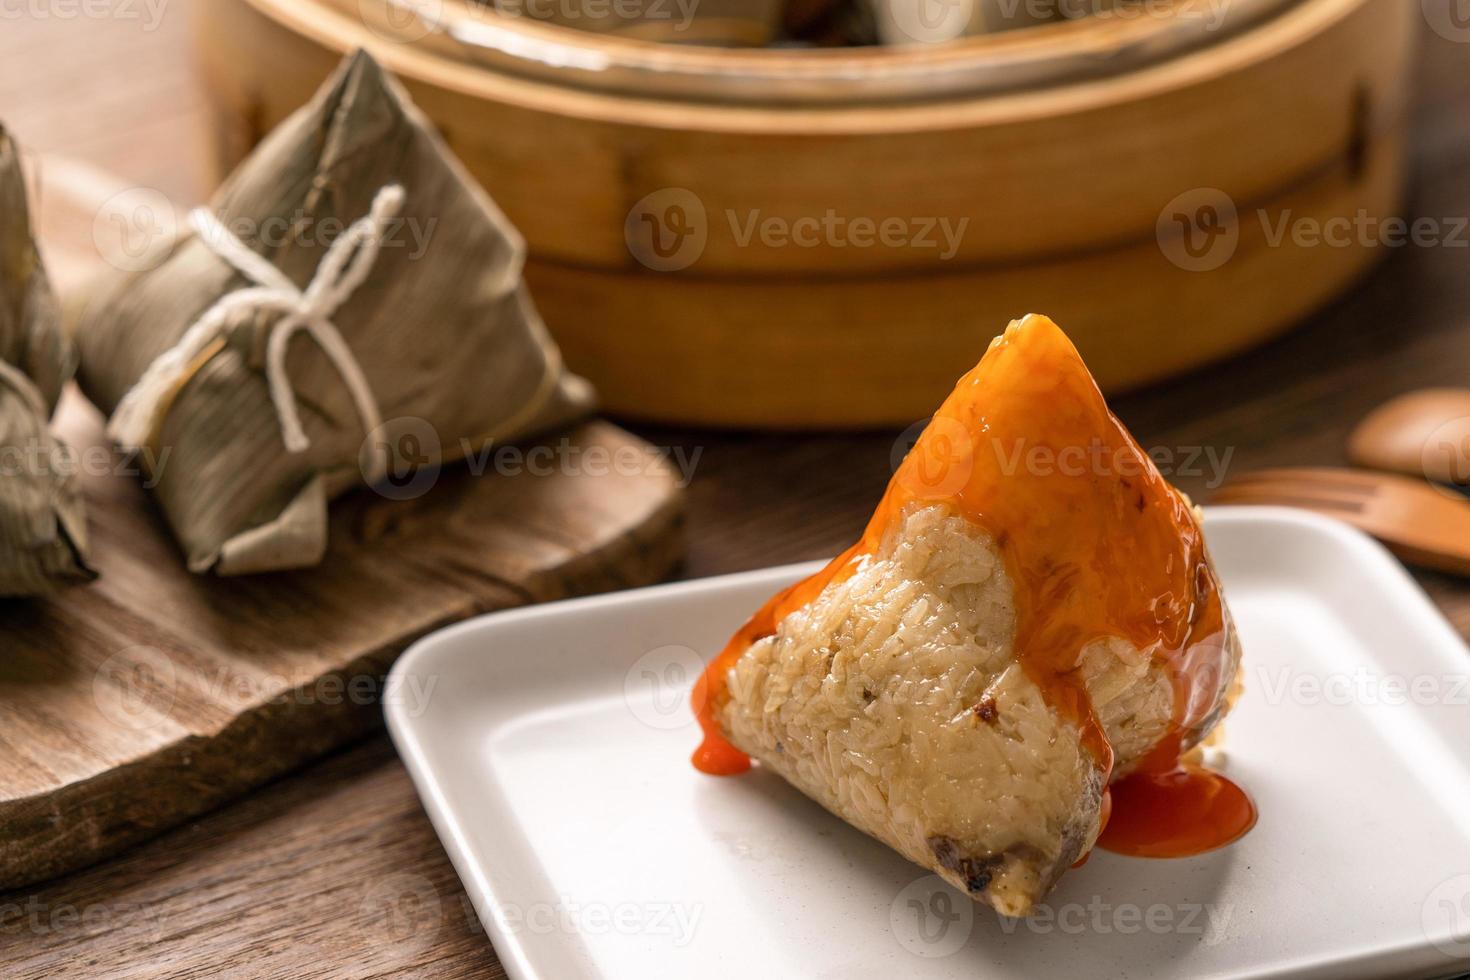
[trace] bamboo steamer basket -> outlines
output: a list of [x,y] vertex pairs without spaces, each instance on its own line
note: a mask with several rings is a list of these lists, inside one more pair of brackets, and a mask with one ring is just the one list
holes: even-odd
[[[609,410],[628,417],[686,424],[773,428],[894,426],[926,416],[1011,317],[1044,311],[1066,326],[1105,389],[1116,394],[1217,360],[1277,334],[1342,291],[1385,251],[1371,239],[1305,245],[1290,228],[1395,217],[1401,211],[1408,74],[1419,6],[1411,0],[1242,0],[1227,27],[1204,32],[1175,18],[1092,18],[938,45],[845,51],[732,50],[645,42],[480,12],[446,0],[441,23],[396,37],[366,14],[381,0],[211,0],[195,17],[226,167],[306,99],[346,51],[364,45],[397,74],[528,240],[532,292],[572,367],[596,383]],[[916,244],[925,221],[965,230],[948,251]],[[904,234],[854,237],[888,218],[903,223]]]

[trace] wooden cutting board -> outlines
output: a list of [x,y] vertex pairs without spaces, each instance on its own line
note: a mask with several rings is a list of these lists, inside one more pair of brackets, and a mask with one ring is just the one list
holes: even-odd
[[[547,438],[536,457],[504,457],[499,470],[446,467],[429,493],[409,501],[393,501],[364,490],[333,505],[329,556],[319,569],[234,580],[192,576],[138,478],[106,443],[98,413],[71,391],[55,425],[81,456],[98,581],[47,601],[0,601],[0,888],[18,887],[87,865],[238,795],[381,725],[381,676],[404,647],[430,631],[480,613],[536,602],[651,583],[667,575],[682,554],[682,507],[679,473],[655,448],[608,423],[594,422]],[[55,263],[64,287],[83,270],[86,249],[59,242],[47,252],[78,260]]]
[[[607,423],[592,422],[567,435],[568,455],[598,449],[649,463],[638,475],[567,473],[474,476],[466,470],[446,472],[432,492],[414,501],[394,502],[364,491],[333,507],[329,558],[318,570],[236,579],[193,577],[137,479],[123,475],[90,475],[85,479],[98,581],[49,601],[0,601],[0,888],[18,887],[85,865],[221,803],[380,725],[380,678],[405,645],[435,629],[480,613],[550,599],[652,583],[668,573],[680,554],[681,507],[676,473],[636,438]],[[65,439],[107,460],[97,414],[73,395],[58,422]]]

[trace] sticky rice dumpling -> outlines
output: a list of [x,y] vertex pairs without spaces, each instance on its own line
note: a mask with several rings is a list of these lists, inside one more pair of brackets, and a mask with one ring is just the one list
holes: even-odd
[[77,329],[84,392],[107,413],[113,439],[158,462],[155,495],[193,570],[230,575],[314,565],[326,551],[327,502],[352,487],[394,479],[403,465],[456,459],[491,442],[520,438],[570,422],[590,409],[592,394],[586,383],[565,370],[521,279],[526,249],[520,236],[454,157],[404,91],[369,55],[360,52],[348,59],[312,102],[280,125],[146,270],[119,275],[92,297]]
[[[716,775],[740,772],[753,757],[838,816],[1005,915],[1026,915],[1097,842],[1134,854],[1196,853],[1238,837],[1254,819],[1249,800],[1232,783],[1180,757],[1209,733],[1226,709],[1241,650],[1193,509],[1112,415],[1073,346],[1051,321],[1033,316],[1012,324],[940,408],[894,477],[861,541],[818,574],[775,597],[738,633],[696,686],[694,703],[706,736],[695,765]],[[1211,812],[1180,806],[1138,815],[1135,803],[1177,790]],[[1117,841],[1103,830],[1112,809]]]
[[61,332],[59,310],[35,244],[18,148],[11,136],[0,126],[0,596],[40,595],[93,576],[84,559],[86,547],[86,516],[77,483],[78,468],[70,449],[51,436],[46,426],[63,388],[75,369],[75,352]]

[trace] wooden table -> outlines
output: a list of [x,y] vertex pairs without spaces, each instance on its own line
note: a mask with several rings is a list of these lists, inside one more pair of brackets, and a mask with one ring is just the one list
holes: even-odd
[[[218,977],[282,978],[497,977],[503,974],[386,738],[376,737],[100,867],[18,894],[0,894],[0,974],[10,978]],[[1393,393],[1428,384],[1470,385],[1470,247],[1394,249],[1374,276],[1285,339],[1220,367],[1115,402],[1143,445],[1187,453],[1210,446],[1234,474],[1267,465],[1343,462],[1343,435],[1354,420]],[[187,51],[187,0],[166,0],[157,27],[147,30],[148,2],[135,1],[141,19],[36,16],[0,21],[0,116],[33,148],[80,157],[185,201],[204,197],[205,116]],[[853,539],[888,477],[895,433],[834,437],[741,436],[642,427],[647,439],[700,454],[690,494],[692,537],[686,575],[703,576],[832,554]],[[1417,86],[1411,210],[1442,221],[1470,213],[1470,44],[1453,43],[1426,30]],[[1470,586],[1444,577],[1420,576],[1460,631],[1470,636]],[[1181,487],[1206,501],[1212,480],[1207,471],[1175,474]],[[10,10],[63,10],[63,4],[8,4]]]

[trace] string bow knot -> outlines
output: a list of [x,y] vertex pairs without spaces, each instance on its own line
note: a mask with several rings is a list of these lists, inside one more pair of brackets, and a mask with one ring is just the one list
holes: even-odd
[[[299,407],[286,364],[290,341],[303,331],[320,347],[348,388],[365,435],[371,435],[382,423],[380,408],[362,369],[331,317],[366,280],[385,242],[388,226],[401,209],[405,197],[402,186],[391,185],[379,191],[368,214],[353,224],[331,244],[305,290],[299,289],[281,270],[250,248],[206,209],[196,209],[190,217],[202,243],[253,283],[225,295],[196,320],[176,345],[158,356],[120,402],[109,423],[108,434],[121,445],[139,449],[149,441],[157,424],[162,397],[183,379],[191,364],[244,313],[279,313],[283,317],[271,326],[267,344],[265,373],[285,447],[290,453],[302,453],[312,445],[301,423]],[[388,467],[387,449],[375,445],[365,475],[370,483],[382,479]]]

